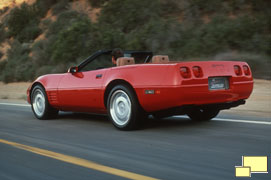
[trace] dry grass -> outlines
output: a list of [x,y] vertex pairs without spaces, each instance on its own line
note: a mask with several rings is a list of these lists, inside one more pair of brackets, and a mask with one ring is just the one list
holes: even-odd
[[23,3],[24,2],[26,2],[28,4],[32,4],[37,0],[1,0],[0,3],[0,9],[1,9],[8,6],[11,7],[17,6]]
[[26,99],[26,91],[30,84],[31,83],[26,82],[14,83],[5,84],[1,82],[0,83],[0,99]]
[[95,8],[91,7],[91,6],[88,1],[89,0],[77,0],[79,1],[75,1],[71,2],[71,9],[77,11],[77,12],[86,14],[91,20],[92,22],[96,22],[98,17],[98,15],[101,9],[99,8]]
[[0,62],[6,59],[7,57],[7,53],[10,48],[10,42],[13,40],[8,40],[4,41],[1,45],[0,43],[0,52],[4,53],[2,54],[4,55],[0,58]]

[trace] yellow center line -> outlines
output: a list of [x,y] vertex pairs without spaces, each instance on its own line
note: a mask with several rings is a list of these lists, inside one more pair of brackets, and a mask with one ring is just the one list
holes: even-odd
[[1,139],[0,138],[0,143],[7,144],[15,147],[21,149],[37,154],[55,159],[62,161],[80,166],[87,168],[92,169],[106,173],[122,177],[129,179],[138,180],[156,180],[158,179],[154,178],[134,173],[123,170],[118,169],[107,166],[102,165],[94,162],[79,158],[50,151],[43,149],[38,148],[25,145]]

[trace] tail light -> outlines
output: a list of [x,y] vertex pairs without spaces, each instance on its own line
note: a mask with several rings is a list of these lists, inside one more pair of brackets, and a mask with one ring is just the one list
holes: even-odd
[[234,69],[235,73],[237,76],[241,76],[242,74],[242,73],[241,69],[239,65],[234,65]]
[[191,73],[189,68],[187,67],[181,67],[180,69],[180,73],[183,78],[190,78],[191,77]]
[[192,69],[195,76],[195,77],[200,78],[198,77],[203,77],[203,73],[201,68],[198,66],[194,66]]
[[245,66],[244,64],[243,69],[245,75],[250,75],[250,71],[248,66],[246,64]]

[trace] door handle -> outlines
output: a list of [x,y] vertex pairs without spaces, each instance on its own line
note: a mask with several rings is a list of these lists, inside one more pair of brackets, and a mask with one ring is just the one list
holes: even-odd
[[96,79],[98,79],[102,78],[102,74],[97,74],[96,77]]

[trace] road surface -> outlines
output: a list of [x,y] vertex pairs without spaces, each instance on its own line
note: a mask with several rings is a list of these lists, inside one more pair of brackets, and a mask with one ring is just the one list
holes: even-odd
[[194,122],[185,117],[176,117],[160,120],[149,118],[141,130],[124,132],[114,128],[105,116],[70,113],[61,113],[58,119],[48,120],[37,120],[33,115],[30,106],[0,103],[0,180],[19,180],[58,180],[63,179],[67,180],[114,179],[160,179],[177,180],[184,179],[195,180],[199,179],[218,180],[241,179],[235,177],[235,166],[242,166],[242,156],[268,156],[269,173],[252,173],[252,179],[271,179],[271,122],[270,117],[249,117],[226,113],[221,113],[216,119],[209,122]]

